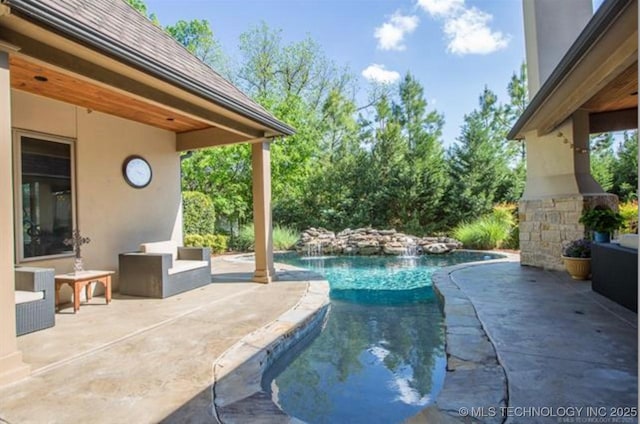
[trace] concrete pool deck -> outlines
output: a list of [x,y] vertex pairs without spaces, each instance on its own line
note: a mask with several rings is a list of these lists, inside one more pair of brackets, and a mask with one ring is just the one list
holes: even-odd
[[[637,315],[592,291],[590,281],[574,281],[565,273],[520,266],[515,257],[508,260],[470,266],[465,264],[444,269],[434,275],[434,285],[444,303],[448,368],[443,389],[436,401],[437,407],[428,408],[408,421],[412,423],[434,422],[543,423],[558,423],[567,410],[582,421],[569,422],[614,422],[637,423],[639,418],[632,416],[638,405],[638,342]],[[616,412],[624,413],[626,409],[612,410],[626,407],[627,416],[615,417]],[[598,419],[608,421],[584,421]]]
[[[0,389],[0,423],[103,423],[126,422],[146,423],[157,422],[216,422],[212,405],[214,374],[220,378],[265,348],[272,347],[277,337],[286,337],[328,303],[328,283],[309,272],[294,270],[290,267],[278,265],[278,282],[266,285],[250,282],[252,263],[232,262],[223,257],[212,260],[213,284],[166,299],[147,299],[115,295],[111,305],[104,305],[104,296],[82,304],[78,313],[74,315],[71,308],[64,308],[57,314],[55,327],[19,337],[18,342],[26,363],[31,364],[32,374],[29,378]],[[227,359],[222,370],[217,360],[221,356]]]
[[[268,363],[268,351],[278,347],[277,338],[297,337],[291,332],[296,326],[310,323],[313,312],[322,310],[328,300],[328,285],[315,274],[278,265],[280,281],[269,285],[250,283],[251,263],[218,258],[213,261],[214,284],[164,300],[116,296],[109,307],[101,296],[82,306],[78,315],[65,308],[57,317],[56,327],[18,338],[25,359],[35,372],[30,378],[0,389],[0,423],[135,422],[216,422],[216,411],[212,408],[215,380],[225,382],[227,388],[214,391],[221,397],[217,414],[226,422],[296,422],[277,409],[259,393],[242,398],[257,389],[257,375]],[[408,421],[412,423],[508,422],[558,422],[558,417],[516,416],[523,407],[573,408],[590,407],[637,407],[637,315],[592,292],[589,282],[572,281],[566,274],[520,266],[516,257],[474,265],[464,264],[444,269],[434,275],[435,286],[444,304],[449,370],[436,404]],[[509,418],[491,412],[491,408],[512,407]],[[464,407],[471,414],[481,412],[488,416],[460,417],[459,410]],[[637,422],[637,417],[628,420],[584,421],[579,422]],[[604,418],[581,411],[581,418]],[[309,303],[302,302],[309,295]]]

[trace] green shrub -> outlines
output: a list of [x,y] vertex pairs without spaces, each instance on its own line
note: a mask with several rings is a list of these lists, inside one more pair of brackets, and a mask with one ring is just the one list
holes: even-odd
[[519,249],[519,233],[518,224],[519,220],[518,213],[518,206],[514,203],[500,203],[502,204],[495,205],[492,212],[493,216],[509,225],[511,229],[509,238],[501,243],[501,248],[517,250]]
[[193,191],[185,191],[183,194],[183,225],[185,234],[211,234],[215,233],[215,211],[211,199],[206,195],[202,193]]
[[228,240],[228,236],[223,235],[207,234],[199,235],[201,234],[187,234],[184,238],[184,245],[187,247],[211,247],[211,252],[217,254],[226,252],[227,248]]
[[291,250],[298,240],[299,236],[297,232],[291,228],[277,225],[273,229],[273,244],[274,250]]
[[621,230],[622,233],[638,233],[638,201],[628,201],[619,205],[619,212],[623,219],[623,226]]
[[184,246],[187,247],[203,247],[204,245],[204,238],[202,235],[196,234],[187,234],[184,238]]
[[228,241],[228,236],[223,235],[219,234],[218,235],[212,234],[206,234],[202,237],[204,237],[204,247],[211,247],[211,252],[217,254],[223,253],[227,251]]
[[[274,250],[289,250],[294,246],[298,239],[298,233],[294,230],[287,227],[276,225],[273,229],[273,244]],[[233,248],[240,251],[253,251],[254,249],[255,240],[254,225],[252,224],[248,224],[242,227],[241,227],[237,237],[234,238]]]
[[624,225],[624,221],[622,215],[607,206],[602,205],[598,205],[593,208],[583,210],[582,214],[579,220],[588,230],[604,233],[611,233]]
[[483,216],[474,221],[461,224],[453,230],[453,237],[462,242],[465,248],[478,249],[485,250],[504,247],[513,248],[513,244],[518,242],[514,233],[517,233],[517,222],[513,208],[502,205],[496,206],[491,214]]

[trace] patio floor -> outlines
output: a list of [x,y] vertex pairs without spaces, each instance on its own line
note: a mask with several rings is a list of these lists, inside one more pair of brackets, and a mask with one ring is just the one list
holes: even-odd
[[157,422],[167,418],[180,420],[179,410],[210,387],[212,380],[212,365],[215,359],[246,335],[266,325],[297,304],[306,292],[312,275],[301,271],[279,271],[282,282],[266,285],[249,282],[252,263],[231,262],[218,257],[212,262],[214,284],[166,299],[146,299],[115,295],[111,305],[105,306],[103,297],[94,298],[90,303],[83,303],[78,313],[74,315],[71,306],[56,314],[56,327],[19,337],[18,343],[25,360],[32,368],[32,377],[0,389],[0,422],[16,423],[123,422]]
[[[438,406],[453,416],[446,422],[459,422],[454,417],[464,416],[463,422],[517,423],[522,422],[559,423],[566,408],[578,422],[620,422],[637,423],[638,389],[638,315],[592,291],[590,281],[574,281],[564,272],[547,271],[505,261],[498,263],[473,266],[462,265],[443,270],[433,279],[445,300],[445,316],[449,361],[445,387],[437,399]],[[438,411],[426,410],[412,419],[412,423],[431,422],[428,417]],[[499,409],[498,402],[511,409]],[[496,406],[494,416],[488,406]],[[493,372],[499,362],[502,369]]]

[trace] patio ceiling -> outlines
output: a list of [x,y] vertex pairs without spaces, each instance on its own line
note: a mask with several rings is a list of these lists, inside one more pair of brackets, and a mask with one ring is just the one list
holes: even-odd
[[70,103],[83,107],[117,116],[174,132],[181,132],[211,128],[211,125],[161,106],[135,98],[129,93],[123,93],[111,88],[106,87],[76,75],[72,75],[53,68],[29,61],[21,57],[12,56],[10,61],[11,81],[12,88]]
[[585,103],[582,107],[590,112],[607,112],[616,111],[633,108],[637,108],[638,104],[638,63],[636,62],[630,66],[609,83],[600,91]]

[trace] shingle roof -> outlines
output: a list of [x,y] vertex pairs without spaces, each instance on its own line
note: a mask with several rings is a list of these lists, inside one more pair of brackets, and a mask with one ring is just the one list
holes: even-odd
[[139,13],[122,0],[6,0],[7,4],[25,18],[48,26],[70,38],[74,38],[108,55],[133,65],[184,89],[185,88],[205,98],[284,134],[293,134],[293,129],[279,121],[263,108],[208,66],[194,56],[170,36]]

